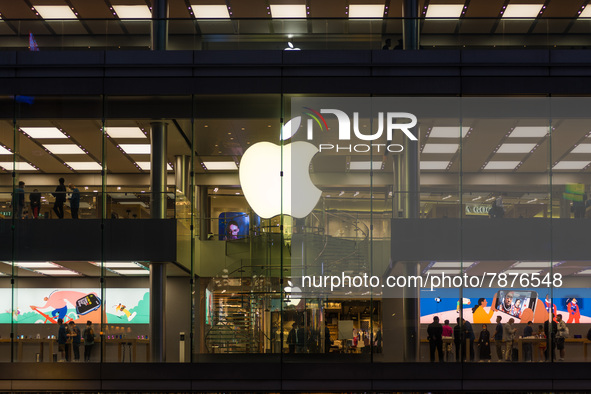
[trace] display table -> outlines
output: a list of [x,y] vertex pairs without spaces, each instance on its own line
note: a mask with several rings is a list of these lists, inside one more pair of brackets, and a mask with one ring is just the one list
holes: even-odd
[[[146,362],[150,362],[150,351],[149,340],[145,339],[128,339],[123,338],[119,339],[107,339],[102,344],[103,348],[103,354],[106,354],[106,346],[117,344],[118,349],[116,362],[120,362],[129,361],[129,356],[126,354],[126,360],[123,360],[124,346],[128,346],[128,348],[131,353],[131,362],[137,362],[137,345],[146,345]],[[49,362],[53,361],[53,355],[58,348],[57,339],[37,339],[31,338],[29,339],[15,339],[14,342],[16,345],[16,354],[15,361],[19,362],[24,361],[23,354],[23,349],[25,346],[38,345],[39,362],[43,362],[46,348],[49,355]],[[0,344],[6,344],[10,345],[11,339],[8,338],[4,339],[0,339]],[[80,345],[81,358],[84,353],[84,340]],[[101,344],[100,338],[95,339],[95,345]],[[70,352],[69,359],[72,360],[72,348],[68,347]]]

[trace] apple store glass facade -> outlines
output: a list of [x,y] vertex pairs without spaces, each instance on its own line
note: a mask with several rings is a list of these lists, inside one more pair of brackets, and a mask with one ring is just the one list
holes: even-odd
[[[264,94],[170,96],[8,96],[0,98],[0,228],[4,241],[0,246],[0,361],[7,362],[86,360],[93,362],[199,362],[243,360],[273,360],[287,363],[350,360],[365,362],[429,362],[431,346],[445,362],[473,362],[502,359],[526,361],[583,361],[587,353],[587,332],[591,324],[588,247],[591,132],[587,98],[496,98],[364,97]],[[67,323],[74,338],[61,347],[58,318]],[[495,337],[499,316],[505,333]],[[430,326],[436,316],[444,327]]]

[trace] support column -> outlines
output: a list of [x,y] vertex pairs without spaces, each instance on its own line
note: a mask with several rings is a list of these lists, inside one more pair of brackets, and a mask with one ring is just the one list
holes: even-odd
[[151,50],[167,50],[168,42],[168,23],[169,11],[168,0],[152,0],[152,15],[151,38]]
[[[403,162],[402,170],[405,184],[406,197],[404,203],[404,217],[408,219],[415,219],[419,218],[420,205],[419,184],[419,172],[420,158],[419,143],[418,139],[420,134],[418,125],[413,132],[418,141],[413,141],[407,138],[405,139],[404,148],[404,153],[401,161]],[[403,301],[402,308],[403,312],[404,338],[404,361],[409,362],[417,361],[419,353],[420,313],[419,305],[420,297],[420,288],[405,287],[403,290]],[[403,272],[406,277],[415,276],[420,274],[420,266],[418,262],[403,262]]]
[[162,219],[166,218],[167,188],[167,172],[166,168],[167,162],[167,124],[164,122],[151,122],[151,169],[150,173],[151,177],[151,217],[154,219]]
[[165,306],[166,298],[166,263],[158,262],[152,262],[150,265],[150,351],[152,362],[166,362],[166,351],[165,347],[166,341],[166,310]]
[[419,49],[419,23],[418,19],[419,13],[419,9],[418,0],[403,0],[403,11],[402,13],[404,18],[403,25],[403,39],[404,43],[403,50],[415,50]]
[[207,237],[210,231],[210,207],[209,200],[208,189],[206,185],[200,185],[198,193],[200,224],[200,240],[207,240]]
[[190,187],[190,173],[189,169],[190,161],[190,157],[182,155],[177,155],[179,156],[175,156],[175,181],[176,189],[185,195],[188,200],[190,196],[190,191],[188,190]]
[[[167,124],[163,122],[151,122],[151,129],[151,199],[150,206],[152,219],[165,219],[167,206],[167,173],[166,169],[167,161]],[[151,361],[156,362],[162,362],[166,361],[165,346],[165,327],[166,317],[165,313],[166,291],[166,263],[158,262],[152,262],[150,268],[150,341]]]

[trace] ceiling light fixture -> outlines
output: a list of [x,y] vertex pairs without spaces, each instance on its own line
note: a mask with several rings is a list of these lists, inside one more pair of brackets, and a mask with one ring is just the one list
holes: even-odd
[[270,4],[271,14],[272,18],[280,18],[284,19],[289,18],[306,18],[306,8],[305,4]]
[[543,4],[509,4],[506,8],[503,13],[502,18],[536,18],[542,9]]
[[150,144],[119,144],[118,146],[127,154],[150,154],[151,152],[151,148]]
[[385,4],[349,4],[349,18],[381,18],[384,16]]
[[151,11],[147,5],[112,5],[115,11],[120,19],[151,19],[152,15]]
[[44,144],[43,146],[50,152],[53,154],[87,154],[80,147],[74,144]]
[[426,14],[426,18],[450,18],[457,19],[461,16],[464,4],[429,4]]
[[191,8],[194,13],[195,18],[210,19],[230,19],[230,14],[227,5],[193,5],[192,3]]
[[67,137],[62,131],[55,127],[21,127],[20,129],[32,138],[39,139],[63,139]]
[[77,19],[77,17],[73,10],[67,5],[35,5],[34,7],[36,12],[44,19],[62,19],[60,20],[69,19]]
[[134,139],[147,138],[143,131],[138,127],[106,127],[105,130],[108,135],[113,138],[119,138],[123,139],[125,138]]
[[231,161],[224,162],[220,161],[204,161],[203,163],[206,169],[212,171],[222,171],[237,170],[238,168],[235,162]]

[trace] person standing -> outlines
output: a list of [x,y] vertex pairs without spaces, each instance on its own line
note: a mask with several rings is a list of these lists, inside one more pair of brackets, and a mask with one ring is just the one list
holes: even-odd
[[378,328],[375,339],[376,353],[382,353],[382,341],[383,341],[381,329],[379,328]]
[[64,324],[63,319],[59,318],[57,322],[59,326],[57,340],[59,353],[60,351],[61,358],[60,362],[69,361],[70,358],[68,342],[68,336],[69,334],[67,326]]
[[507,324],[505,325],[503,335],[503,339],[505,342],[505,361],[511,361],[512,359],[513,341],[514,343],[515,334],[517,329],[513,327],[514,319],[510,318]]
[[[557,322],[552,319],[551,324],[549,319],[544,322],[544,332],[547,341],[547,345],[545,351],[545,361],[550,361],[548,360],[555,361],[556,340],[557,332]],[[554,315],[554,318],[557,318],[557,315]]]
[[471,323],[465,320],[464,321],[464,325],[466,333],[466,338],[469,339],[469,351],[470,361],[472,362],[474,361],[475,353],[474,349],[475,335]]
[[51,194],[55,197],[55,200],[53,210],[59,219],[64,219],[64,211],[63,206],[66,200],[66,195],[65,178],[59,178],[59,184],[56,188],[55,192]]
[[23,181],[19,181],[18,186],[15,190],[13,198],[13,210],[14,210],[13,214],[15,219],[22,219],[23,215],[23,211],[25,202],[25,193],[24,188],[25,184]]
[[31,211],[34,219],[38,219],[39,213],[40,213],[41,201],[41,193],[39,193],[38,189],[34,189],[34,190],[29,196]]
[[503,342],[503,326],[501,322],[502,321],[502,317],[501,316],[497,316],[496,321],[497,322],[494,337],[495,342],[498,361],[501,362],[503,361],[503,355],[502,351],[503,347],[502,340]]
[[92,326],[92,321],[89,320],[83,333],[84,343],[84,362],[90,362],[91,355],[94,344],[95,335]]
[[71,341],[71,345],[73,350],[74,361],[79,363],[80,359],[80,353],[79,349],[81,341],[81,336],[80,329],[78,328],[73,320],[72,320],[67,324],[69,324],[69,328]]
[[[442,337],[444,338],[448,338],[448,339],[453,337],[453,330],[449,324],[449,320],[446,319],[442,328]],[[449,361],[449,356],[451,352],[452,348],[452,346],[451,342],[445,342],[443,346],[444,346],[445,361]]]
[[559,357],[558,361],[564,361],[565,353],[565,340],[568,336],[569,332],[568,328],[565,323],[562,319],[562,315],[558,314],[556,317],[557,321],[556,345],[556,347],[559,351]]
[[325,353],[330,353],[330,349],[332,345],[333,341],[331,339],[330,331],[329,327],[325,325],[325,332],[324,339],[325,345],[324,349]]
[[295,349],[297,341],[297,323],[292,323],[292,328],[289,333],[287,338],[287,342],[289,350],[290,355],[291,354],[295,353]]
[[[523,346],[524,357],[524,361],[533,361],[533,347],[532,343],[524,343]],[[533,337],[533,325],[532,321],[528,321],[527,326],[524,328],[523,335],[524,338],[528,338]]]
[[482,330],[479,335],[478,345],[479,347],[479,357],[480,361],[488,360],[486,361],[490,362],[491,358],[490,339],[490,333],[487,328],[487,324],[482,324]]
[[456,318],[457,323],[453,330],[454,338],[454,342],[456,350],[456,362],[460,361],[465,359],[466,351],[465,346],[466,340],[465,331],[462,326],[460,318]]
[[71,211],[72,219],[78,219],[78,215],[80,202],[80,194],[79,189],[75,187],[76,186],[70,183],[68,187],[72,192],[71,196],[70,197],[70,207]]
[[443,329],[439,321],[439,317],[435,316],[432,323],[428,326],[427,333],[430,346],[430,361],[433,362],[435,361],[435,350],[437,350],[439,362],[443,362],[443,353],[442,346],[443,342],[442,339]]

